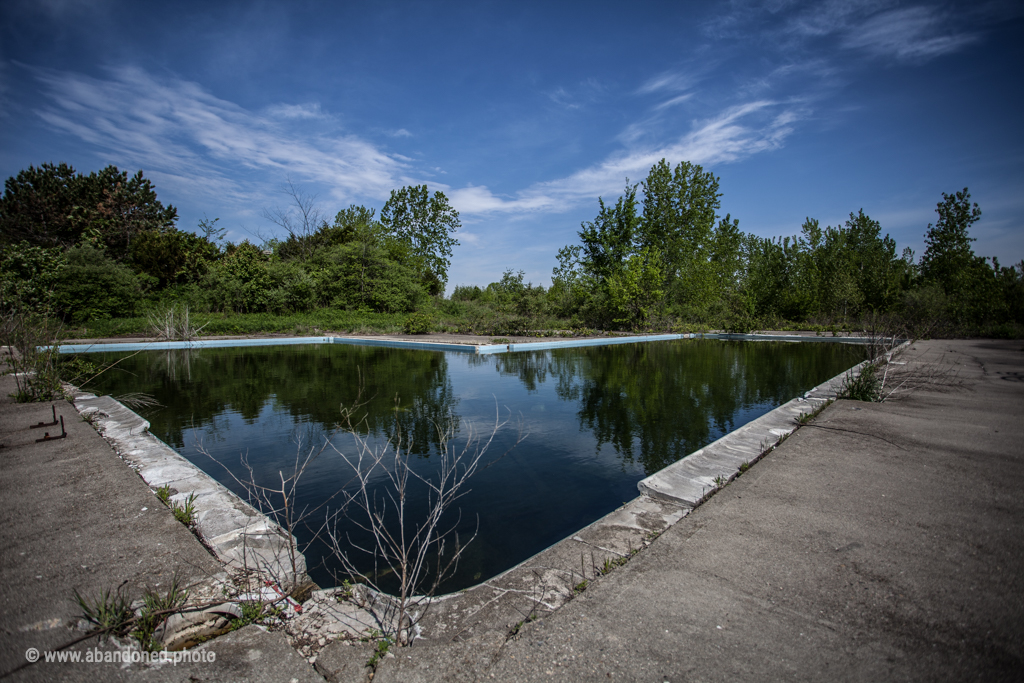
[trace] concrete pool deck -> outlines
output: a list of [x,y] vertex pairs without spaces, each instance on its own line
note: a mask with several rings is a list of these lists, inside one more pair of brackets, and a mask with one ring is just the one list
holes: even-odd
[[[1021,680],[1024,669],[1024,418],[1024,350],[1021,342],[973,340],[916,342],[903,357],[909,383],[921,385],[883,404],[837,401],[737,479],[666,531],[627,564],[591,582],[577,598],[508,638],[516,624],[494,624],[493,631],[453,637],[446,645],[403,649],[379,666],[372,681],[562,681],[983,680]],[[329,645],[316,664],[323,673],[352,672],[345,646]]]
[[[75,626],[81,611],[74,598],[75,590],[91,601],[120,588],[134,600],[147,588],[166,590],[174,576],[197,592],[208,591],[226,578],[222,566],[121,459],[69,402],[16,404],[9,396],[16,389],[13,376],[0,376],[0,569],[0,676],[25,663],[27,649],[51,650],[85,633]],[[16,681],[75,681],[130,680],[142,675],[148,681],[225,680],[322,680],[302,657],[291,648],[282,633],[268,633],[251,626],[214,641],[220,662],[171,666],[145,671],[137,665],[124,670],[117,664],[38,663],[4,679]],[[63,417],[67,437],[50,441],[37,442],[45,433],[58,437],[61,427],[30,428],[36,423],[52,421],[51,404],[58,418]],[[94,638],[69,649],[85,653],[99,644]]]
[[[374,680],[733,680],[820,679],[1019,680],[1024,664],[1024,535],[1019,530],[1024,514],[1024,355],[1021,342],[935,341],[917,343],[904,357],[908,369],[956,369],[959,385],[929,384],[883,405],[840,401],[663,534],[627,564],[592,581],[577,598],[508,638],[515,621],[455,634],[447,642],[404,649],[378,666]],[[86,423],[77,422],[67,441],[34,444],[26,425],[48,418],[48,404],[15,405],[6,398],[13,380],[0,377],[0,457],[3,464],[3,607],[0,666],[4,672],[23,661],[25,647],[47,648],[77,634],[64,624],[76,611],[69,590],[95,591],[129,578],[137,586],[178,567],[203,575],[215,570],[200,543],[165,513],[145,485]],[[116,678],[122,680],[309,680],[317,674],[277,635],[249,630],[212,641],[224,669],[195,664],[149,672],[40,664],[14,675],[13,680]],[[321,652],[316,669],[329,680],[367,680],[364,649],[335,643]],[[166,554],[152,554],[150,546],[173,538]]]

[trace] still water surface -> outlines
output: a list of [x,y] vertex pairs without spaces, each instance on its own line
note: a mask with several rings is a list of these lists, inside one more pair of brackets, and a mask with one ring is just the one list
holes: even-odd
[[[498,574],[636,497],[638,481],[863,360],[864,349],[842,344],[682,340],[488,355],[329,344],[142,352],[125,359],[87,388],[98,393],[145,392],[155,397],[161,406],[139,411],[151,422],[151,432],[244,499],[247,493],[227,472],[248,480],[241,458],[245,455],[259,483],[272,484],[282,469],[289,474],[299,450],[328,439],[342,453],[354,453],[353,437],[334,432],[342,407],[364,401],[359,434],[375,445],[398,435],[412,448],[414,469],[428,478],[436,469],[438,443],[434,423],[454,419],[460,444],[471,432],[486,438],[494,428],[496,411],[511,422],[499,431],[453,515],[463,539],[479,528],[454,577],[442,585],[442,592],[457,590]],[[327,448],[301,480],[298,505],[316,507],[351,479],[351,470],[335,450]],[[314,544],[306,553],[311,575],[321,586],[335,585],[339,567],[322,545]],[[111,362],[126,354],[100,354],[99,362]],[[297,529],[299,540],[309,540],[313,529]],[[414,510],[424,502],[418,490],[412,501]],[[313,517],[313,528],[323,523],[322,511]],[[527,438],[513,448],[521,430]],[[200,444],[216,461],[199,452]]]

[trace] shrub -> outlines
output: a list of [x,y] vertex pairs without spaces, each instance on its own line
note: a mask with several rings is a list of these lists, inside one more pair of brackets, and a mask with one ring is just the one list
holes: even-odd
[[875,364],[869,363],[864,365],[859,375],[854,377],[852,371],[848,373],[844,381],[843,386],[839,393],[838,398],[870,402],[878,402],[881,397],[881,379],[877,376]]
[[68,265],[63,271],[59,282],[54,289],[54,302],[56,310],[67,321],[78,324],[91,320],[131,316],[144,291],[144,285],[148,287],[154,279],[144,275],[138,276],[128,267],[118,264],[108,257],[103,250],[87,244],[83,244],[68,250],[67,255]]
[[433,328],[433,321],[430,316],[422,313],[415,313],[407,318],[403,327],[406,334],[423,334],[431,332]]

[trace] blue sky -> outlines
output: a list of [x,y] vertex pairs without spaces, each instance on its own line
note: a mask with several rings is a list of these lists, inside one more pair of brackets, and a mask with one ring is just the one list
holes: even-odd
[[1009,264],[1024,260],[1024,13],[1016,1],[951,4],[887,2],[527,2],[122,2],[118,0],[8,0],[0,5],[0,173],[5,178],[32,164],[65,161],[84,173],[111,164],[152,178],[162,201],[178,207],[181,229],[195,229],[198,219],[219,217],[235,241],[274,234],[264,212],[288,206],[283,189],[289,180],[331,215],[353,202],[380,209],[392,189],[422,182],[447,194],[463,219],[448,284],[487,284],[508,268],[524,270],[528,279],[547,285],[559,246],[575,242],[580,222],[595,217],[598,196],[613,200],[661,159],[697,162],[721,177],[722,211],[740,220],[740,229],[764,236],[795,234],[807,215],[834,226],[860,207],[919,257],[940,194],[968,187],[984,214],[973,230],[975,252]]

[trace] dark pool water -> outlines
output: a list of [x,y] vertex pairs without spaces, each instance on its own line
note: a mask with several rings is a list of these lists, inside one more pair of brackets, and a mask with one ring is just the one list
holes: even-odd
[[[454,576],[440,587],[446,593],[490,578],[592,522],[637,495],[636,482],[854,365],[865,357],[863,349],[842,344],[684,340],[487,355],[344,345],[309,345],[142,352],[125,359],[86,388],[99,393],[146,392],[161,405],[139,411],[151,424],[152,433],[245,499],[246,491],[229,475],[250,479],[240,460],[245,456],[259,483],[270,484],[291,471],[298,451],[329,438],[340,452],[354,454],[354,438],[334,432],[343,407],[362,402],[357,433],[372,446],[398,438],[411,447],[414,470],[427,478],[436,470],[438,442],[434,425],[453,419],[458,446],[472,433],[487,438],[493,429],[496,411],[510,423],[499,430],[448,521],[458,523],[463,540],[478,529]],[[299,486],[299,507],[316,507],[350,481],[353,472],[336,450],[327,448],[304,474]],[[306,552],[311,575],[322,586],[334,585],[339,567],[323,546],[315,542]],[[307,542],[325,518],[320,511],[296,535]],[[411,519],[422,512],[423,490],[414,488],[410,501]],[[90,354],[89,360],[108,363],[126,354]],[[359,542],[359,530],[343,522],[341,529]],[[513,448],[521,430],[527,437]],[[200,443],[213,459],[199,452]]]

